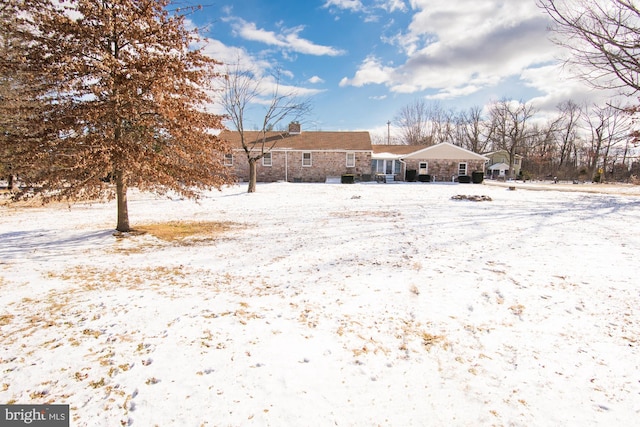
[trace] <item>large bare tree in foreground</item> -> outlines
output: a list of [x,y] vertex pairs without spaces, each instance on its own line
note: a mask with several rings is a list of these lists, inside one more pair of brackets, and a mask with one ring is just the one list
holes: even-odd
[[185,17],[168,11],[169,0],[54,0],[37,2],[37,7],[29,7],[14,19],[21,20],[22,33],[29,47],[23,58],[30,78],[49,89],[40,98],[48,106],[33,122],[46,122],[50,132],[46,137],[14,140],[12,165],[26,185],[18,196],[41,193],[44,201],[55,199],[81,200],[107,197],[117,199],[117,231],[130,231],[126,190],[131,187],[162,193],[174,191],[186,197],[197,197],[201,190],[220,187],[231,180],[224,172],[222,153],[227,149],[211,131],[222,128],[221,117],[207,112],[206,105],[212,101],[206,90],[208,84],[220,77],[214,69],[218,63],[193,47],[198,41],[197,34],[186,28]]

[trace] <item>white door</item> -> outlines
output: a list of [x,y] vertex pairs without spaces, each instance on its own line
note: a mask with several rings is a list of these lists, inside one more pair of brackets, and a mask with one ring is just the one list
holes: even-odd
[[426,162],[421,162],[419,163],[418,174],[420,175],[424,175],[428,174],[428,163]]

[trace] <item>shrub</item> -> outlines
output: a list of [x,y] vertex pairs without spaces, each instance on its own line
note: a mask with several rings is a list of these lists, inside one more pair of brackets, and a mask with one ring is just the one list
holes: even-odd
[[355,181],[355,175],[351,174],[345,174],[341,176],[341,183],[346,184],[353,184]]

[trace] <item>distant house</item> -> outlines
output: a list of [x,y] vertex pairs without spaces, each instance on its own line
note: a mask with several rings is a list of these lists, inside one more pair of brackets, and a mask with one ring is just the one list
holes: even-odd
[[411,174],[424,180],[427,175],[429,181],[455,181],[460,176],[470,175],[475,171],[483,171],[489,158],[449,143],[441,143],[433,146],[405,145],[374,145],[372,157],[372,172],[379,177],[384,176],[385,180],[413,180]]
[[[371,140],[368,132],[330,132],[316,131],[312,132],[302,131],[299,124],[291,123],[288,131],[276,132],[267,132],[265,136],[265,148],[274,147],[257,164],[257,182],[266,182],[284,181],[291,182],[325,182],[328,178],[351,174],[358,180],[369,180],[371,175]],[[249,180],[249,167],[247,157],[241,145],[240,133],[231,131],[222,131],[220,138],[229,142],[233,148],[225,157],[225,166],[233,168],[237,178],[245,181]],[[244,131],[245,139],[254,153],[259,153],[262,145],[263,134],[258,131]]]
[[523,156],[516,154],[514,155],[513,170],[511,174],[509,174],[510,155],[507,150],[497,150],[497,151],[486,153],[485,156],[489,158],[486,171],[486,177],[493,179],[515,178],[520,174]]

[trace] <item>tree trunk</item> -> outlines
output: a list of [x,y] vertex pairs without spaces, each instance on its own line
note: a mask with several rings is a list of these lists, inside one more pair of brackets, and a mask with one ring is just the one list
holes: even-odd
[[130,230],[128,211],[127,194],[127,187],[123,172],[118,170],[114,173],[116,184],[117,212],[117,225],[116,230],[122,232],[129,232]]
[[11,174],[9,174],[7,181],[7,190],[11,192],[13,192],[16,188],[15,176]]
[[249,159],[249,178],[248,193],[252,193],[256,191],[257,172],[256,169],[256,159]]

